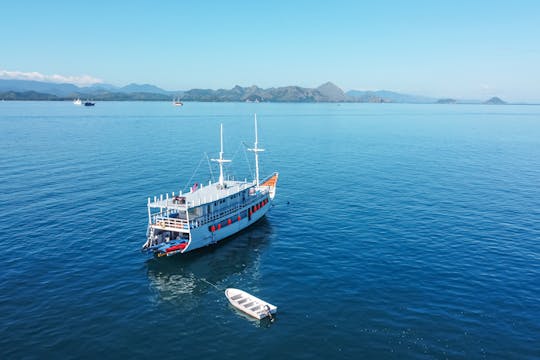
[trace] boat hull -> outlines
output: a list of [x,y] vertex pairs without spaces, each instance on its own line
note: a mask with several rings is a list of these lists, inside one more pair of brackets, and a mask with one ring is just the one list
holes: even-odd
[[[202,226],[197,228],[191,229],[190,233],[191,235],[191,239],[188,247],[183,251],[186,252],[198,249],[218,242],[234,235],[250,226],[265,216],[270,208],[272,202],[270,200],[268,203],[257,211],[251,214],[251,218],[247,217],[243,217],[240,221],[236,221],[229,225],[223,227],[212,232],[208,226]],[[230,216],[237,219],[239,213]]]

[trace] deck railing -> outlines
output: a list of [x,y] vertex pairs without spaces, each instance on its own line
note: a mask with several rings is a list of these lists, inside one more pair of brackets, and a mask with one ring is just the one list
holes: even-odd
[[247,208],[245,207],[250,207],[256,204],[263,199],[267,195],[264,192],[263,195],[254,197],[244,202],[229,208],[227,210],[212,214],[213,215],[204,215],[196,218],[191,221],[193,223],[197,226],[201,226],[214,221],[236,213],[241,210]]
[[188,223],[186,220],[174,218],[162,217],[157,217],[156,216],[154,225],[158,227],[165,228],[186,229],[188,229]]
[[168,217],[168,214],[172,212],[166,210],[152,215],[152,225],[159,228],[166,229],[166,228],[187,230],[194,227],[198,227],[215,221],[234,214],[243,209],[253,206],[263,199],[267,195],[267,191],[265,191],[258,196],[251,196],[245,201],[227,209],[210,215],[203,215],[190,219],[189,223],[186,219],[181,219]]

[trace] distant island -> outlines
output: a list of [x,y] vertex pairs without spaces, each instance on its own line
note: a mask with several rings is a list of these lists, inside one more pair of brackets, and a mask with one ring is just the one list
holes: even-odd
[[440,99],[435,103],[440,104],[456,104],[457,102],[457,100],[450,98],[442,98],[444,99]]
[[[369,91],[351,90],[346,92],[331,82],[327,82],[316,88],[308,88],[297,86],[289,86],[264,89],[254,85],[249,87],[236,86],[231,89],[193,89],[185,91],[168,91],[149,84],[130,84],[123,87],[119,87],[107,84],[97,84],[86,87],[80,87],[72,84],[44,82],[25,80],[8,80],[0,79],[0,100],[38,100],[59,101],[72,100],[76,98],[87,99],[98,101],[170,101],[174,98],[184,101],[217,102],[269,102],[314,103],[326,102],[331,103],[404,103],[431,104],[482,103],[481,101],[458,101],[454,99],[438,99],[422,96],[399,93],[385,90],[375,91]],[[495,97],[483,103],[488,104],[507,104],[502,99]]]
[[491,98],[483,103],[483,104],[494,105],[504,105],[508,103],[504,101],[498,97],[493,97]]

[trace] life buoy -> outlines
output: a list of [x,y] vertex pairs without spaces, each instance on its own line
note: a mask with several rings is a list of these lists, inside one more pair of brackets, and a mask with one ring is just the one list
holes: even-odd
[[221,228],[221,224],[218,224],[217,229],[220,230]]
[[212,232],[215,232],[216,228],[213,224],[210,228],[211,233]]
[[228,225],[231,225],[232,224],[232,220],[230,219],[228,219],[227,222]]
[[237,218],[238,221],[241,221],[241,217],[240,214]]

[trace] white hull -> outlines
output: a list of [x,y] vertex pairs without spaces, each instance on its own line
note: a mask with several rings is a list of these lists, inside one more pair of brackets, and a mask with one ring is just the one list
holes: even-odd
[[[231,236],[245,229],[259,220],[267,213],[271,205],[271,201],[259,210],[251,215],[251,220],[247,217],[246,217],[227,226],[213,232],[210,231],[207,226],[203,226],[191,230],[191,240],[186,248],[184,252],[191,251],[203,247],[214,244]],[[232,216],[237,218],[238,212]]]

